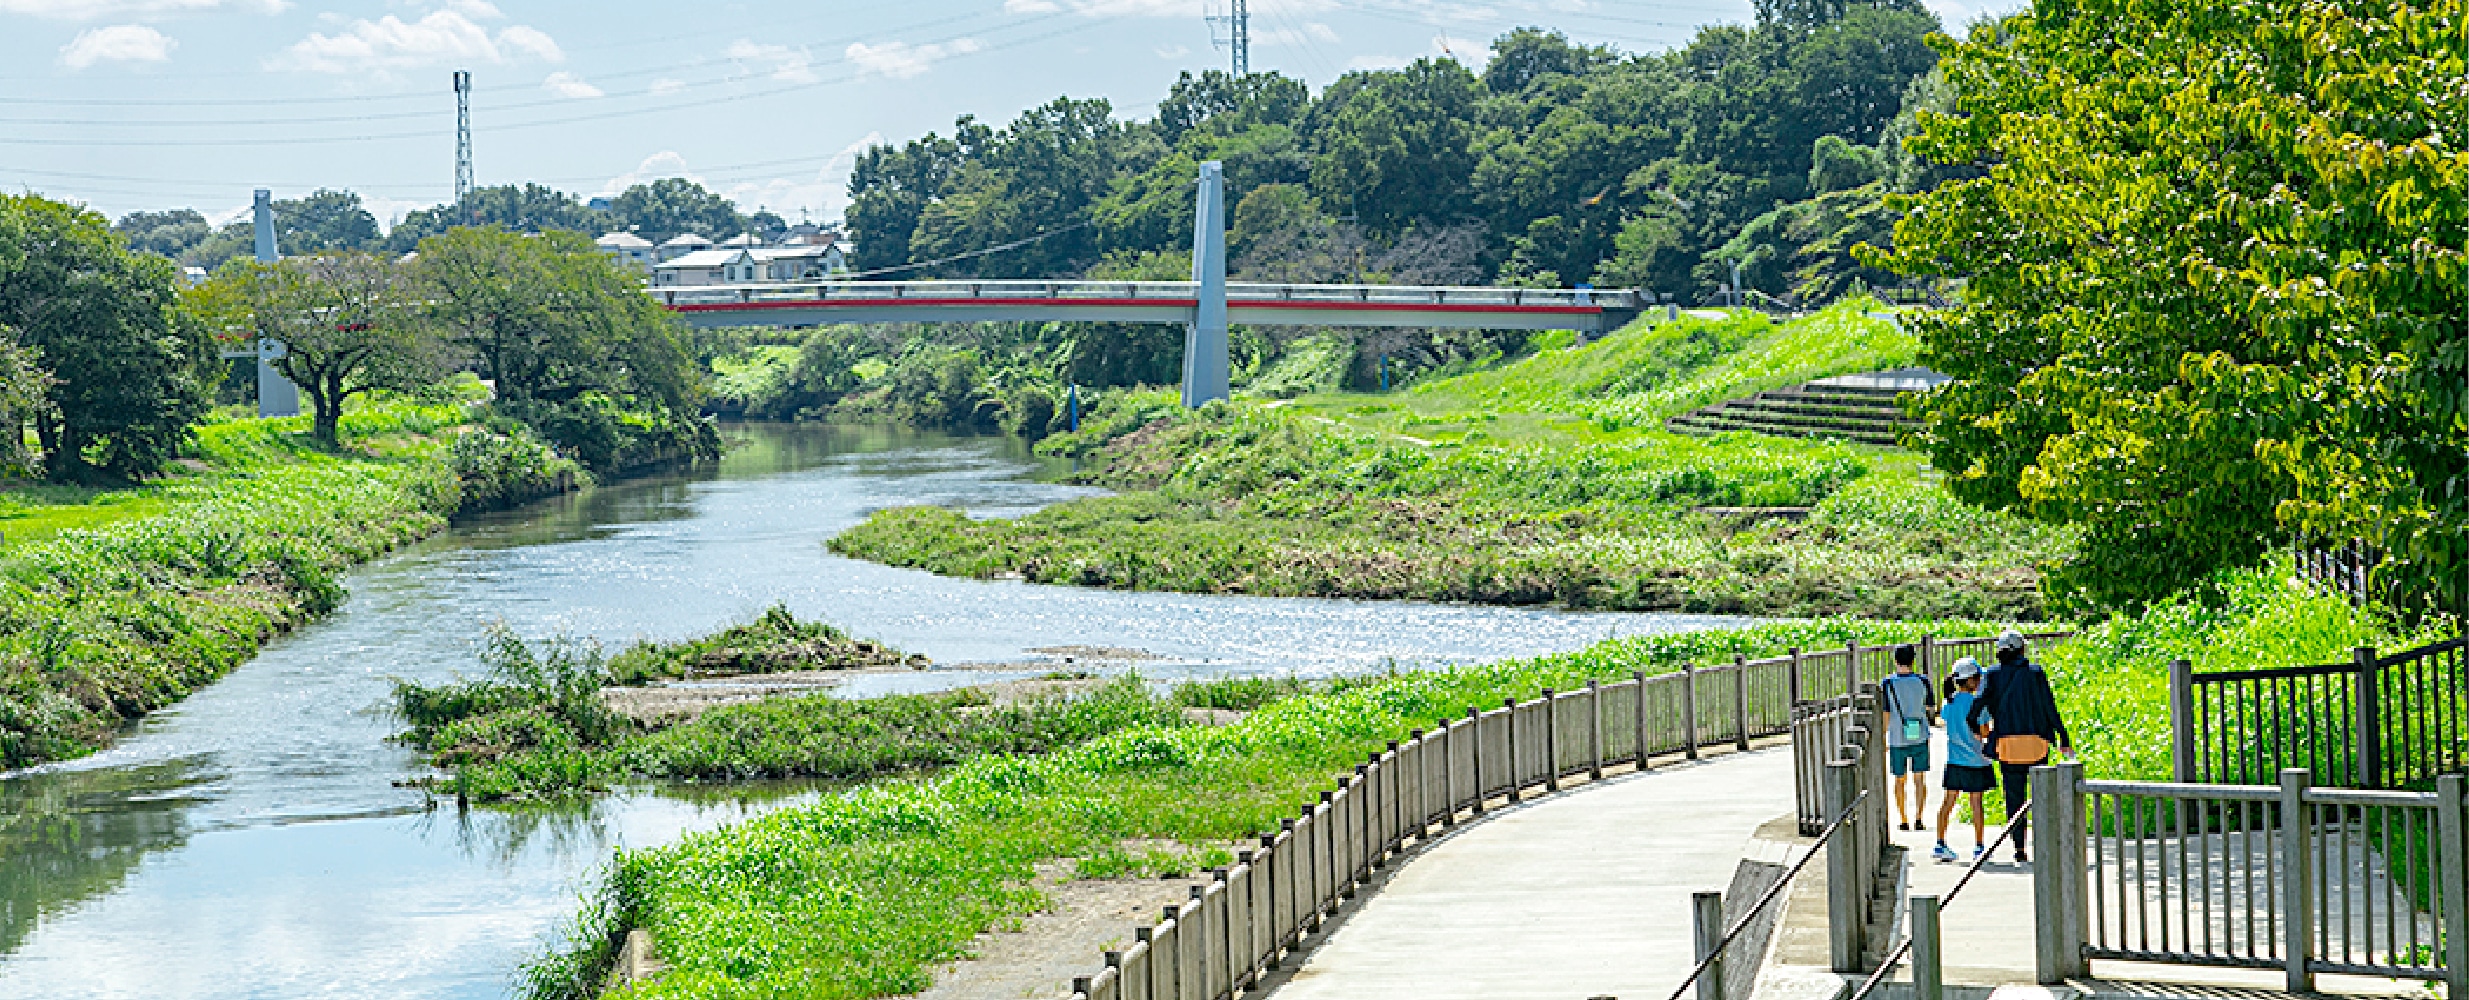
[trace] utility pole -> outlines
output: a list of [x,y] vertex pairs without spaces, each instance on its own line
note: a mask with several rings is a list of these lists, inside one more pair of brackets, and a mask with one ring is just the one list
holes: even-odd
[[467,71],[454,71],[453,82],[458,114],[455,195],[456,204],[461,204],[473,185],[472,143],[469,104],[471,85],[471,74]]
[[1249,26],[1248,0],[1231,0],[1230,12],[1225,15],[1209,15],[1204,18],[1214,28],[1221,23],[1227,27],[1232,73],[1238,79],[1249,74],[1248,56]]

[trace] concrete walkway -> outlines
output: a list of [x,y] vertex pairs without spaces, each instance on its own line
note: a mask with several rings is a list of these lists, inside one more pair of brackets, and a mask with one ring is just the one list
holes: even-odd
[[1792,764],[1789,749],[1778,747],[1627,775],[1495,813],[1444,838],[1389,872],[1364,902],[1328,930],[1300,967],[1271,977],[1271,994],[1279,1000],[1361,1000],[1455,998],[1578,1000],[1596,996],[1662,1000],[1693,966],[1689,904],[1691,892],[1726,889],[1741,858],[1742,847],[1760,825],[1792,808]]

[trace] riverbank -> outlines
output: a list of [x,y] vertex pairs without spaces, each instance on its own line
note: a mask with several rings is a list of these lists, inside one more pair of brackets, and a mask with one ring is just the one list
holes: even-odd
[[13,623],[0,631],[0,771],[82,756],[104,747],[123,724],[181,699],[246,660],[267,640],[339,605],[345,595],[337,576],[348,567],[439,531],[457,513],[511,505],[588,482],[578,468],[521,435],[486,430],[476,405],[397,402],[360,408],[342,419],[340,447],[326,448],[310,440],[308,418],[223,420],[198,426],[190,453],[162,478],[114,492],[29,486],[0,493],[0,620]]
[[1111,396],[1079,434],[1051,438],[1040,451],[1086,456],[1082,479],[1122,494],[1076,501],[1013,520],[974,520],[945,509],[888,509],[831,541],[835,553],[954,575],[1129,589],[1558,605],[1583,609],[1891,618],[2044,616],[2038,568],[2071,552],[2072,532],[1958,504],[1909,450],[1741,434],[1688,438],[1661,430],[1662,419],[1707,403],[1827,375],[1907,366],[1917,345],[1858,301],[1779,326],[1751,313],[1630,327],[1607,338],[1391,394],[1340,394],[1226,404],[1191,413],[1157,409],[1142,395]]
[[981,754],[925,780],[874,783],[663,847],[624,852],[574,936],[582,947],[545,959],[529,971],[533,996],[587,995],[627,929],[650,930],[670,971],[620,994],[629,998],[791,995],[833,998],[877,997],[924,990],[934,966],[957,957],[978,932],[1041,908],[1035,879],[1059,866],[1091,879],[1166,870],[1192,861],[1173,851],[1131,851],[1126,845],[1177,844],[1196,851],[1274,828],[1278,818],[1373,749],[1475,704],[1603,679],[1780,651],[1994,630],[1993,622],[1826,622],[1622,638],[1565,655],[1345,680],[1305,693],[1264,683],[1214,694],[1257,709],[1230,725],[1138,724],[1039,755]]

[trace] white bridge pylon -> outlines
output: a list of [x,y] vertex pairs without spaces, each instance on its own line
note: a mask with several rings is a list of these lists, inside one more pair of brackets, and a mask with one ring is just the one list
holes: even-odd
[[942,322],[1099,322],[1177,324],[1187,326],[1184,403],[1192,407],[1229,396],[1229,325],[1568,330],[1594,337],[1622,327],[1655,301],[1649,292],[1622,290],[1417,286],[1230,283],[1225,280],[1225,221],[1221,166],[1213,161],[1202,164],[1197,194],[1193,281],[986,280],[832,281],[653,288],[650,293],[692,326],[812,326],[839,323]]

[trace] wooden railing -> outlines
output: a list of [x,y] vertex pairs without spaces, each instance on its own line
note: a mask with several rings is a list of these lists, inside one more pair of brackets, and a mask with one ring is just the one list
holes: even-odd
[[[1893,646],[1850,646],[1841,649],[1718,665],[1555,692],[1485,710],[1476,707],[1371,754],[1339,783],[1220,869],[1185,902],[1165,908],[1156,924],[1136,928],[1131,948],[1105,953],[1102,971],[1074,981],[1074,995],[1085,1000],[1219,1000],[1256,985],[1271,967],[1338,912],[1377,868],[1441,830],[1484,814],[1495,800],[1511,803],[1560,790],[1567,778],[1602,778],[1606,768],[1627,764],[1646,769],[1659,754],[1694,759],[1709,745],[1749,749],[1755,739],[1789,733],[1805,690],[1853,693],[1890,672]],[[1885,837],[1883,794],[1859,798],[1860,787],[1819,792],[1838,814],[1858,799],[1870,830],[1857,837],[1855,849],[1874,854]],[[1919,643],[1928,651],[1986,649],[1989,638]],[[1884,772],[1881,751],[1865,755],[1859,767]]]
[[2197,672],[2184,660],[2170,666],[2173,778],[2186,783],[2266,783],[2286,768],[2306,768],[2324,784],[2363,788],[2428,787],[2438,775],[2469,770],[2469,663],[2464,662],[2464,640],[2457,638],[2386,656],[2361,646],[2347,663],[2246,670]]

